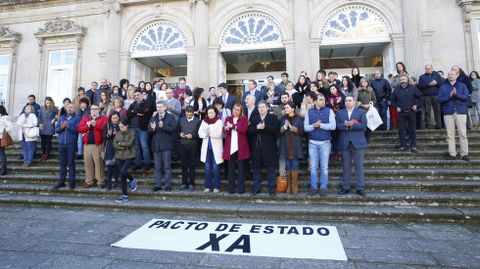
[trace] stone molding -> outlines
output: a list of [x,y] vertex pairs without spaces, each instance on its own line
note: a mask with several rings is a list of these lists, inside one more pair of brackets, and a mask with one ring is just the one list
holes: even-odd
[[38,40],[39,47],[41,53],[43,51],[43,47],[46,39],[67,38],[74,39],[77,45],[77,49],[81,49],[82,40],[86,34],[87,28],[79,25],[72,21],[66,18],[57,18],[44,24],[44,27],[39,29],[37,33],[34,34]]
[[12,54],[15,54],[16,49],[22,37],[20,33],[15,32],[5,26],[0,26],[0,43],[5,43],[9,44],[10,49],[11,47]]

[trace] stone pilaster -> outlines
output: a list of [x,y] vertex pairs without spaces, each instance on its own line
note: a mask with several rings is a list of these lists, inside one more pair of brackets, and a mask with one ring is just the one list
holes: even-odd
[[295,0],[293,9],[294,15],[294,29],[295,51],[295,62],[294,73],[290,75],[292,79],[296,79],[301,71],[308,71],[309,68],[311,68],[311,62],[312,58],[310,57],[309,53],[305,53],[310,51],[309,37],[310,37],[309,31],[310,27],[308,23],[308,14],[309,10],[306,0]]
[[403,18],[403,22],[405,38],[405,62],[407,69],[411,75],[417,76],[422,73],[424,63],[423,63],[420,28],[418,4],[416,0],[403,0],[402,3]]
[[464,27],[465,47],[467,59],[467,70],[480,70],[480,52],[479,35],[478,28],[477,24],[480,20],[476,19],[480,16],[480,6],[476,5],[471,5],[477,1],[469,0],[457,0],[457,5],[462,8],[463,14]]
[[421,35],[422,45],[422,51],[423,59],[425,64],[433,64],[432,49],[432,42],[435,31],[431,30],[424,30],[426,31],[422,31]]
[[310,45],[309,49],[310,53],[309,57],[310,59],[310,70],[307,71],[312,80],[315,76],[316,72],[320,69],[320,49],[321,39],[319,38],[314,38],[310,39]]
[[[107,1],[105,8],[106,12],[104,23],[104,36],[106,48],[105,68],[101,74],[108,80],[112,82],[112,85],[117,85],[120,79],[120,58],[119,54],[120,50],[121,17],[120,16],[121,8],[121,4],[115,0]],[[97,79],[103,79],[102,77]]]
[[[195,0],[197,1],[189,0],[194,6],[194,24],[195,42],[194,55],[195,63],[193,66],[194,69],[192,73],[192,78],[189,74],[188,80],[190,85],[197,86],[205,88],[209,88],[209,74],[207,74],[209,60],[208,37],[208,21],[209,15],[208,4],[208,0]],[[190,62],[190,58],[187,54],[187,61]],[[191,66],[188,63],[187,66]]]
[[284,40],[283,42],[285,46],[286,56],[286,71],[290,76],[290,80],[295,79],[296,76],[295,71],[295,40],[291,39],[292,40]]
[[391,32],[390,37],[392,41],[394,55],[394,59],[395,63],[399,61],[405,61],[405,38],[403,33],[392,33]]

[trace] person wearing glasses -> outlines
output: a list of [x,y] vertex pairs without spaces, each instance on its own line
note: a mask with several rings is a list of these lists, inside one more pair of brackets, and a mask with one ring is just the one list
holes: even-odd
[[108,120],[108,118],[98,113],[100,110],[98,105],[94,104],[90,108],[90,114],[83,117],[80,122],[77,129],[78,133],[82,134],[82,139],[84,146],[84,155],[83,153],[85,169],[85,181],[84,188],[89,188],[94,186],[94,177],[96,178],[98,187],[102,189],[105,187],[104,164],[101,154],[104,149],[103,132]]

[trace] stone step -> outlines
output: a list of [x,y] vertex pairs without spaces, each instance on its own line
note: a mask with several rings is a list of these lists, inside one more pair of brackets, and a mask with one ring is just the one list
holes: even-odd
[[[480,167],[480,158],[470,160],[472,161],[467,162],[460,160],[446,160],[435,158],[430,158],[414,159],[415,158],[406,159],[408,158],[392,160],[386,162],[386,157],[372,158],[371,158],[364,161],[364,168],[383,168],[387,167],[393,169],[405,169],[448,168],[454,169],[463,168],[476,168]],[[59,163],[58,159],[52,159],[42,162],[35,160],[32,167],[40,166],[44,167],[55,167],[55,169],[59,167]],[[23,160],[16,158],[8,159],[8,163],[14,166],[20,166],[23,164]],[[342,168],[342,162],[329,162],[329,168]],[[308,169],[308,160],[300,160],[300,166],[303,169]],[[181,161],[177,160],[178,161],[172,161],[172,168],[181,168]],[[83,160],[74,160],[78,169],[83,169]],[[196,167],[200,170],[204,169],[203,163],[199,162]]]
[[[159,195],[159,199],[139,199],[134,195],[129,196],[130,201],[125,204],[119,204],[114,202],[115,195],[100,197],[82,196],[84,197],[64,196],[59,193],[44,195],[12,194],[4,193],[0,194],[0,204],[35,206],[100,209],[126,212],[130,211],[139,212],[158,212],[174,214],[215,217],[231,217],[265,219],[293,219],[317,221],[350,221],[373,222],[387,222],[392,221],[413,222],[479,223],[480,215],[477,210],[465,207],[402,205],[398,206],[384,205],[365,205],[361,204],[343,205],[333,205],[303,202],[297,203],[267,203],[260,200],[242,202],[221,200],[214,200],[212,194],[212,199],[199,202],[199,199],[187,200],[170,200]],[[345,200],[354,198],[345,196]],[[232,197],[242,195],[233,195]]]
[[[377,191],[381,192],[398,191],[423,192],[440,192],[444,191],[459,192],[480,192],[480,182],[477,180],[462,180],[464,179],[452,180],[422,181],[411,179],[392,180],[376,179],[368,179],[366,187],[368,191]],[[29,185],[43,184],[53,186],[58,180],[58,176],[46,175],[36,175],[34,176],[18,174],[13,174],[6,177],[0,178],[0,184],[31,184]],[[154,186],[152,178],[143,178],[137,177],[138,185],[144,188],[149,189]],[[329,191],[333,192],[341,188],[341,179],[329,180]],[[307,192],[310,188],[310,182],[307,178],[299,181],[299,187],[301,192]],[[173,177],[172,180],[173,187],[176,189],[180,186],[182,182],[180,177]],[[203,178],[196,180],[197,190],[203,190],[204,186]],[[253,182],[250,180],[246,180],[246,188],[249,193],[253,190]],[[76,180],[77,186],[82,186],[84,181],[84,176],[78,176]],[[221,190],[227,190],[227,180],[221,180]],[[264,178],[261,183],[263,190],[267,191],[267,183]]]
[[[310,197],[304,192],[300,193],[296,196],[284,194],[279,194],[275,197],[271,197],[266,193],[258,194],[253,197],[250,193],[242,194],[230,194],[223,192],[217,194],[209,193],[205,193],[200,189],[190,192],[180,192],[176,191],[168,192],[153,192],[148,188],[139,187],[136,192],[128,194],[135,199],[155,200],[160,201],[168,200],[219,201],[234,201],[240,203],[249,203],[253,202],[257,203],[294,204],[309,204],[313,203],[322,205],[326,204],[333,205],[337,204],[346,205],[376,205],[411,206],[415,205],[422,206],[454,206],[477,207],[480,202],[480,193],[450,192],[419,192],[391,191],[387,192],[377,191],[369,191],[366,197],[361,197],[355,194],[343,195],[338,195],[334,192],[330,192],[328,196],[324,198],[318,196]],[[0,193],[6,193],[50,195],[106,197],[114,198],[121,192],[118,190],[107,191],[99,188],[91,188],[87,189],[79,187],[72,191],[66,188],[56,191],[51,190],[52,185],[42,184],[0,184]]]
[[[371,168],[365,168],[365,178],[400,179],[409,178],[419,180],[431,179],[432,180],[447,180],[451,178],[461,178],[473,180],[480,179],[480,168],[468,168],[460,169],[438,168],[414,169],[393,169],[388,167],[383,169]],[[26,167],[14,165],[10,165],[8,169],[10,173],[29,174],[33,173],[38,174],[46,174],[59,175],[58,167],[39,165],[34,165],[30,167]],[[342,174],[342,168],[333,168],[328,170],[331,178],[340,178]],[[147,172],[140,170],[134,173],[135,176],[140,177],[146,177],[153,178],[153,169]],[[309,171],[303,168],[300,172],[300,179],[309,178]],[[78,176],[84,174],[84,167],[80,165],[76,167]],[[181,168],[172,168],[172,174],[181,176]],[[200,168],[197,172],[197,178],[204,178],[204,170]]]
[[[366,160],[379,158],[384,159],[396,160],[401,159],[428,159],[435,158],[439,160],[443,160],[447,154],[447,147],[436,147],[431,149],[425,150],[420,149],[418,153],[414,154],[409,151],[403,152],[398,151],[393,148],[386,149],[372,150],[367,149],[365,153],[365,158]],[[10,153],[8,149],[6,152],[7,156],[7,160],[13,160],[17,159],[22,154],[20,150],[11,152]],[[480,149],[469,149],[469,157],[476,159],[480,158]],[[50,159],[57,159],[58,157],[57,152],[52,152]],[[37,152],[37,160],[41,156],[39,152]],[[307,157],[308,153],[304,150],[304,156]],[[458,154],[460,152],[458,148],[457,150]]]

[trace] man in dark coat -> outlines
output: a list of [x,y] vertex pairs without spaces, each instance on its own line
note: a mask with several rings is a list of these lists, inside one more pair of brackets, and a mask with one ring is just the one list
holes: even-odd
[[342,195],[350,193],[351,181],[351,174],[352,158],[355,165],[355,175],[357,182],[356,193],[361,196],[366,196],[364,189],[365,185],[364,169],[363,168],[365,150],[368,145],[365,135],[365,129],[367,126],[367,120],[365,112],[361,109],[355,107],[355,102],[351,96],[347,96],[346,99],[346,108],[339,111],[336,116],[336,125],[340,134],[338,144],[339,148],[342,152],[343,169],[342,188],[338,193],[338,194]]
[[267,171],[268,187],[270,196],[275,195],[275,166],[278,165],[277,160],[278,160],[277,145],[277,137],[276,135],[279,128],[279,124],[276,116],[268,113],[268,104],[263,100],[258,103],[258,114],[252,115],[248,129],[248,133],[252,138],[251,150],[252,154],[253,178],[254,186],[253,195],[257,194],[261,192],[260,172],[262,167],[266,167]]
[[410,142],[411,150],[413,153],[417,153],[416,142],[416,111],[418,110],[419,100],[422,95],[418,88],[416,86],[409,84],[409,79],[407,75],[402,75],[400,78],[400,85],[396,86],[391,97],[392,104],[398,113],[398,125],[400,145],[400,151],[406,151],[406,134],[408,131]]
[[148,132],[153,134],[152,141],[152,149],[155,163],[154,172],[155,178],[154,182],[155,186],[152,190],[157,191],[161,190],[161,173],[163,169],[165,180],[165,191],[172,191],[171,185],[172,173],[171,164],[174,136],[176,133],[177,123],[173,115],[166,112],[166,106],[164,102],[160,102],[156,104],[157,114],[151,118],[148,127]]

